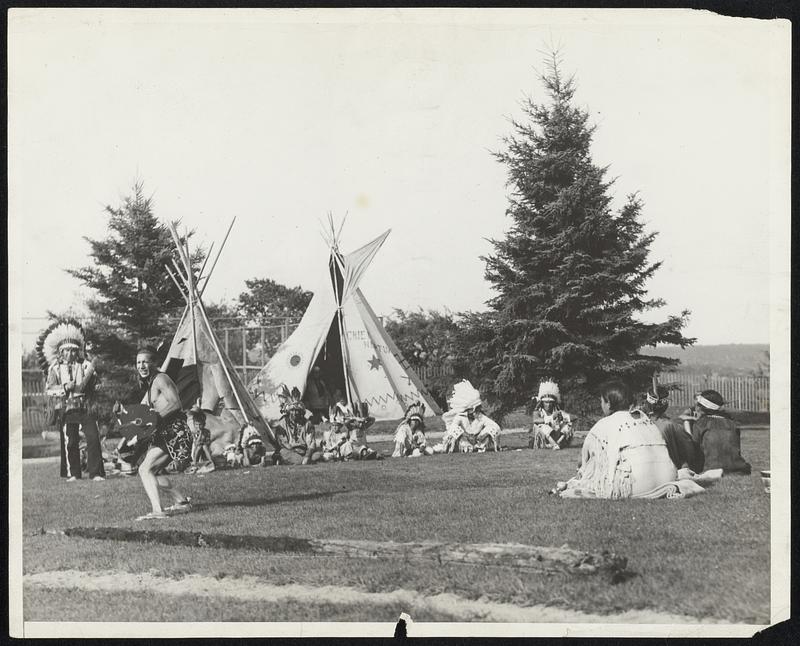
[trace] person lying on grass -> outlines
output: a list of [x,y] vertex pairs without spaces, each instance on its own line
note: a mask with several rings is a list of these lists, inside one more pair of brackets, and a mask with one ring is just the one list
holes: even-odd
[[[140,385],[147,391],[143,400],[158,416],[156,429],[147,441],[148,445],[138,472],[152,508],[151,512],[136,519],[145,520],[167,518],[169,512],[182,512],[191,510],[189,499],[171,483],[165,475],[159,475],[171,462],[179,472],[188,466],[191,459],[192,438],[187,422],[186,415],[181,409],[181,400],[176,386],[169,376],[159,371],[155,364],[156,349],[151,346],[142,346],[136,355],[136,370]],[[174,504],[162,510],[161,499],[162,492],[170,497]]]
[[751,466],[741,455],[740,429],[724,410],[725,403],[721,393],[710,389],[701,392],[696,398],[696,420],[690,420],[691,433],[694,443],[701,447],[705,457],[705,470],[722,469],[724,474],[751,474]]
[[667,417],[666,412],[669,405],[669,390],[663,386],[655,386],[646,393],[642,409],[648,413],[652,422],[659,428],[666,443],[669,454],[677,469],[687,467],[696,473],[702,472],[704,467],[704,453],[701,445],[693,441],[692,437],[677,423]]
[[604,416],[592,427],[583,443],[580,465],[577,476],[566,482],[559,482],[554,490],[564,497],[609,498],[613,499],[647,497],[655,490],[677,479],[677,470],[670,457],[665,441],[659,430],[644,412],[633,407],[633,398],[630,389],[620,381],[609,381],[601,390],[600,403]]
[[307,411],[301,399],[301,394],[296,386],[290,392],[285,383],[279,392],[281,419],[275,427],[275,431],[280,441],[285,447],[276,452],[275,459],[276,463],[305,465],[315,463],[322,459],[322,449],[321,444],[317,439],[315,426],[310,419],[311,413]]
[[264,464],[264,459],[266,454],[266,450],[260,433],[252,424],[246,424],[241,427],[238,444],[242,452],[242,463],[244,467],[256,466],[260,464]]
[[570,445],[573,435],[571,416],[559,409],[560,393],[558,385],[549,379],[540,383],[538,395],[532,398],[535,402],[532,419],[531,437],[529,441],[529,449],[550,448],[557,451]]

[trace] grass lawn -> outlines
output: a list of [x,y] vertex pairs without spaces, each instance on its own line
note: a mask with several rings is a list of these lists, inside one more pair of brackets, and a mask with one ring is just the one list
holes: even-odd
[[[540,604],[602,614],[642,609],[734,622],[769,623],[769,498],[764,492],[757,471],[769,468],[769,432],[764,430],[742,432],[743,453],[753,466],[754,476],[728,476],[704,494],[690,500],[628,501],[561,500],[545,493],[556,481],[573,475],[580,451],[510,451],[497,454],[440,455],[424,458],[219,471],[204,476],[180,475],[173,478],[197,504],[195,512],[158,522],[157,528],[253,535],[391,541],[513,542],[543,546],[568,546],[591,552],[609,550],[628,558],[628,567],[638,575],[616,586],[599,577],[536,573],[492,566],[412,564],[396,559],[360,559],[93,540],[42,534],[38,530],[82,526],[140,526],[132,520],[148,508],[139,478],[113,478],[101,483],[82,481],[68,484],[58,478],[58,463],[27,463],[23,469],[24,574],[59,570],[147,572],[175,578],[197,573],[220,578],[254,576],[268,584],[339,585],[375,593],[403,589],[428,594],[453,593],[461,597],[528,606]],[[322,603],[300,609],[295,605],[192,598],[190,588],[183,603],[156,595],[132,599],[124,593],[52,590],[25,585],[25,620],[73,620],[86,617],[80,608],[97,607],[96,620],[237,621],[360,621],[397,621],[396,609],[387,603],[365,611]],[[525,436],[503,435],[504,444],[522,447]],[[435,614],[418,620],[448,620]]]

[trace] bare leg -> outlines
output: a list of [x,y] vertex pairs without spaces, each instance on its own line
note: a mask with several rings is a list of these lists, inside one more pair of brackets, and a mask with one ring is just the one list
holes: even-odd
[[187,498],[178,488],[174,486],[166,476],[157,476],[157,482],[159,491],[165,493],[171,497],[174,503],[186,502]]
[[213,467],[215,466],[211,455],[209,446],[207,445],[203,445],[202,449],[207,459],[208,463]]
[[161,449],[152,445],[148,450],[139,468],[139,475],[146,493],[150,501],[153,513],[162,513],[162,509],[159,492],[160,486],[159,479],[167,480],[164,476],[155,476],[162,468],[168,464],[170,460],[170,456]]

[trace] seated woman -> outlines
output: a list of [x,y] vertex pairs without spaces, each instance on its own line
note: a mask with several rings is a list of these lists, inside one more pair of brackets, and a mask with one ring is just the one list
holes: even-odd
[[414,435],[418,429],[424,430],[424,423],[423,419],[424,415],[425,405],[418,403],[414,403],[406,410],[406,414],[403,420],[397,428],[394,439],[395,447],[391,457],[406,457],[411,455],[414,450]]
[[593,426],[584,441],[578,475],[567,482],[558,483],[556,490],[562,497],[603,498],[619,499],[626,498],[650,497],[651,492],[665,484],[677,480],[677,470],[669,455],[666,444],[659,430],[641,410],[632,409],[633,399],[629,388],[620,381],[610,381],[603,387],[600,402],[604,417]]
[[673,421],[665,414],[669,404],[669,392],[666,387],[655,385],[647,394],[643,408],[649,415],[652,422],[659,428],[665,441],[670,456],[677,469],[687,467],[696,473],[702,472],[704,467],[704,456],[702,446],[694,442],[690,434],[686,432],[682,426]]
[[705,470],[722,469],[725,474],[734,473],[747,474],[751,473],[751,465],[745,461],[741,454],[740,441],[740,430],[738,426],[724,411],[724,400],[721,394],[714,390],[709,389],[701,392],[696,398],[696,419],[690,422],[693,441],[702,448],[705,458]]
[[556,450],[569,446],[574,435],[571,417],[560,409],[560,393],[558,385],[550,379],[540,383],[533,414],[531,433],[531,437],[528,444],[529,448],[549,448]]

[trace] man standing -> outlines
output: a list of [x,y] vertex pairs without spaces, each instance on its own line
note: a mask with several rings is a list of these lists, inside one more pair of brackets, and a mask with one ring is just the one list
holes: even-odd
[[[190,511],[191,505],[188,498],[174,486],[166,476],[159,473],[173,462],[178,471],[183,471],[191,462],[192,435],[188,426],[186,415],[181,409],[181,401],[176,385],[168,375],[159,371],[155,363],[156,349],[150,345],[139,348],[136,358],[136,369],[140,384],[145,391],[142,403],[147,404],[157,415],[156,429],[146,441],[148,445],[138,472],[152,508],[151,512],[136,519],[146,520],[167,518],[169,514]],[[163,510],[161,505],[161,492],[173,499],[173,504]]]
[[103,481],[105,477],[97,420],[90,410],[91,400],[97,384],[94,365],[85,358],[85,339],[83,329],[79,322],[72,320],[54,322],[40,337],[36,347],[40,363],[47,375],[46,390],[55,411],[55,422],[60,431],[61,461],[60,475],[70,483],[82,477],[79,442],[81,430],[84,435],[87,447],[87,469],[92,480]]

